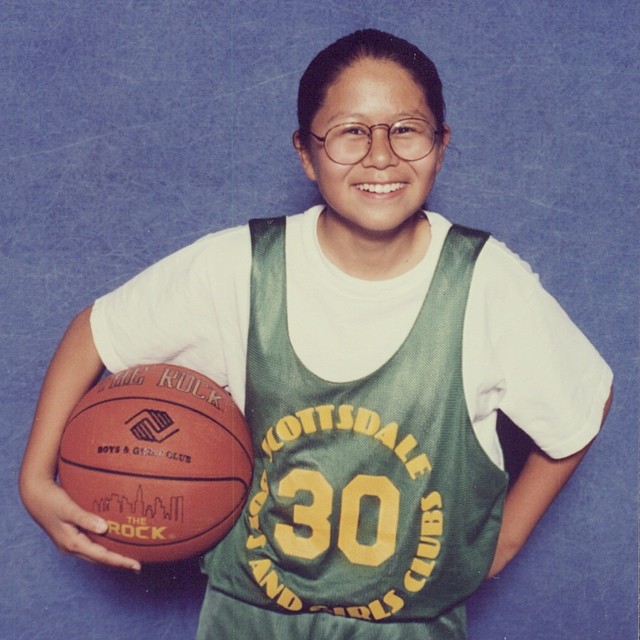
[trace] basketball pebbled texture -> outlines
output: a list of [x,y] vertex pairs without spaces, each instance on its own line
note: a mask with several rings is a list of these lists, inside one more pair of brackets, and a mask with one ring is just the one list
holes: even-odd
[[229,395],[213,381],[194,371],[174,365],[156,364],[137,366],[104,378],[81,399],[69,419],[61,441],[59,460],[59,483],[79,505],[107,520],[110,530],[103,536],[91,535],[92,539],[109,549],[142,562],[171,562],[203,553],[224,537],[237,519],[247,497],[253,469],[253,454],[250,436],[244,417]]

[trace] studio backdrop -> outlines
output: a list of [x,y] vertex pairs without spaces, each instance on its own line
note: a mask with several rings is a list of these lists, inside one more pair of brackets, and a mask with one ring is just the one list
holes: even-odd
[[632,640],[636,639],[638,356],[638,147],[638,59],[639,7],[635,0],[501,0],[392,0],[150,1],[4,0],[0,9],[0,236],[2,373],[0,430],[3,456],[0,486],[2,517],[0,638],[28,640],[189,639],[194,635],[205,584],[196,560],[146,569],[138,577],[62,556],[24,510],[17,493],[17,475],[41,381],[54,348],[72,317],[92,301],[167,254],[208,233],[258,217],[297,213],[319,200],[314,185],[305,178],[291,143],[298,78],[315,53],[340,36],[366,26],[390,31],[417,44],[436,62],[443,80],[452,141],[429,207],[460,223],[489,230],[530,263],[543,282],[610,363],[616,376],[616,395],[610,418],[584,462],[519,555],[499,577],[485,584],[469,603],[469,635],[472,640]]

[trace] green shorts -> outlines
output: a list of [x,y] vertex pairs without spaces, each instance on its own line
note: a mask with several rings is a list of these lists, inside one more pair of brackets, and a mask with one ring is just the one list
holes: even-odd
[[288,639],[303,640],[307,639],[320,640],[464,640],[466,636],[466,618],[464,605],[460,605],[439,618],[422,622],[391,622],[375,623],[321,613],[284,614],[253,606],[234,599],[208,587],[200,616],[197,640],[277,640]]

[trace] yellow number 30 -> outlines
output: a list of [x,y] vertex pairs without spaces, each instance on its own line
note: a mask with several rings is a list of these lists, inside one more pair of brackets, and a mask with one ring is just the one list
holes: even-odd
[[[379,566],[395,553],[399,515],[400,493],[388,477],[380,476],[358,475],[345,486],[342,493],[337,545],[349,561],[355,564],[375,567]],[[308,527],[310,535],[300,535],[291,525],[280,523],[275,524],[274,536],[283,551],[288,555],[311,560],[328,550],[331,543],[331,524],[329,519],[333,508],[333,488],[318,470],[294,469],[280,481],[278,495],[285,498],[294,498],[299,491],[311,494],[311,504],[295,504],[293,511],[293,521],[295,525]],[[357,540],[358,529],[361,513],[361,501],[364,496],[376,498],[379,503],[376,539],[373,544],[363,544]]]

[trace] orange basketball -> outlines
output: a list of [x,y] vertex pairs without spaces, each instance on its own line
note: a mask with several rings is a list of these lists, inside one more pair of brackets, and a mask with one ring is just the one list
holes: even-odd
[[84,396],[73,411],[63,434],[59,459],[60,484],[78,504],[104,518],[110,526],[105,536],[92,536],[95,541],[112,550],[143,562],[170,562],[193,556],[208,550],[228,532],[238,517],[248,493],[253,467],[253,455],[250,435],[243,416],[228,394],[213,381],[194,371],[174,365],[156,364],[131,368],[105,378]]

